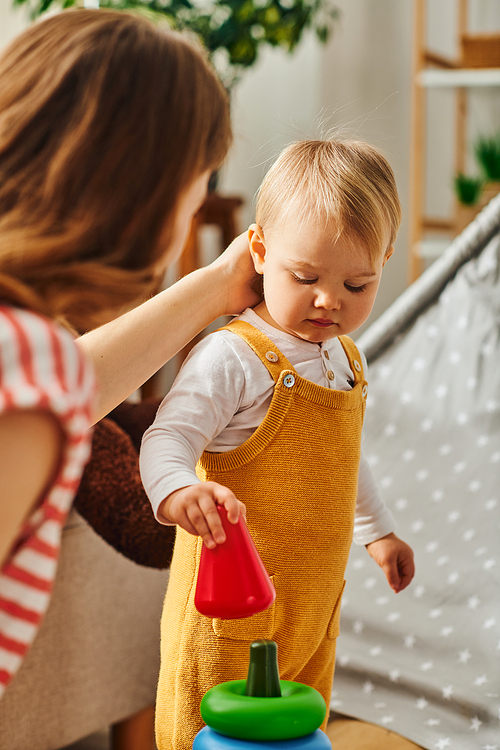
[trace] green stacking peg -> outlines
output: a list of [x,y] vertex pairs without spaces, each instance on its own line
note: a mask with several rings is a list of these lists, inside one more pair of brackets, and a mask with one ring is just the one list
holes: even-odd
[[251,643],[250,650],[250,658],[245,690],[245,696],[262,697],[281,697],[281,692],[277,653],[277,645],[274,641],[264,640],[257,640]]
[[276,642],[260,640],[252,642],[250,649],[250,661],[247,680],[237,680],[221,683],[208,690],[202,699],[200,709],[204,722],[218,734],[239,740],[262,742],[289,740],[307,736],[319,728],[326,716],[326,705],[322,696],[313,688],[303,684],[279,679]]

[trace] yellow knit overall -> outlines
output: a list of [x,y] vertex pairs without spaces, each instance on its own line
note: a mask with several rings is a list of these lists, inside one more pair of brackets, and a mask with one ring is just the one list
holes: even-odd
[[319,690],[329,706],[334,670],[336,638],[339,631],[340,602],[344,585],[344,573],[352,540],[366,389],[360,355],[350,338],[340,337],[356,381],[351,391],[331,390],[300,377],[278,348],[263,333],[244,321],[234,321],[226,327],[242,338],[259,357],[276,383],[270,407],[261,425],[245,443],[227,453],[203,453],[196,471],[202,481],[215,481],[229,488],[246,504],[248,527],[277,591],[276,601],[270,609],[248,618],[236,620],[211,619],[199,614],[193,605],[202,540],[178,528],[161,626],[161,666],[158,685],[156,729],[158,750],[190,750],[195,735],[203,726],[198,706],[206,690],[223,681],[246,678],[250,641],[262,638],[277,641],[280,678],[305,683]]

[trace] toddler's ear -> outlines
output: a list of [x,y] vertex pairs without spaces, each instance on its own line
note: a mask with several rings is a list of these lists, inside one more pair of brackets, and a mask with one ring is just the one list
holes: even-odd
[[382,267],[384,267],[386,263],[390,258],[393,254],[395,249],[394,246],[391,246],[384,256]]
[[264,273],[266,249],[264,239],[264,234],[261,228],[256,224],[251,224],[248,230],[248,238],[250,251],[256,272],[260,274]]

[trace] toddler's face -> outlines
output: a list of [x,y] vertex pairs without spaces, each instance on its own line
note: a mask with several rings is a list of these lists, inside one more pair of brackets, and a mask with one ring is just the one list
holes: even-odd
[[333,232],[314,221],[299,223],[291,220],[283,228],[264,237],[255,224],[249,231],[251,249],[256,270],[264,276],[264,300],[255,311],[274,327],[305,340],[318,343],[337,336],[352,333],[364,323],[371,312],[379,285],[383,267],[392,252],[372,263],[362,242],[342,236],[336,241],[333,237]]

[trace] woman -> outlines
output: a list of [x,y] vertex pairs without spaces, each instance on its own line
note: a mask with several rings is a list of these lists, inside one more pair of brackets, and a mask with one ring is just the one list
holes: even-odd
[[[148,296],[183,249],[192,217],[204,200],[208,177],[226,155],[231,139],[226,95],[199,50],[181,36],[161,29],[136,16],[109,11],[71,10],[32,26],[12,43],[0,60],[0,504],[0,697],[33,641],[49,602],[62,530],[89,451],[89,427],[125,399],[211,321],[222,314],[236,313],[257,301],[251,286],[253,272],[245,240],[240,239],[211,266],[197,271],[123,315],[116,316]],[[75,340],[68,329],[86,330],[104,319],[113,320]]]

